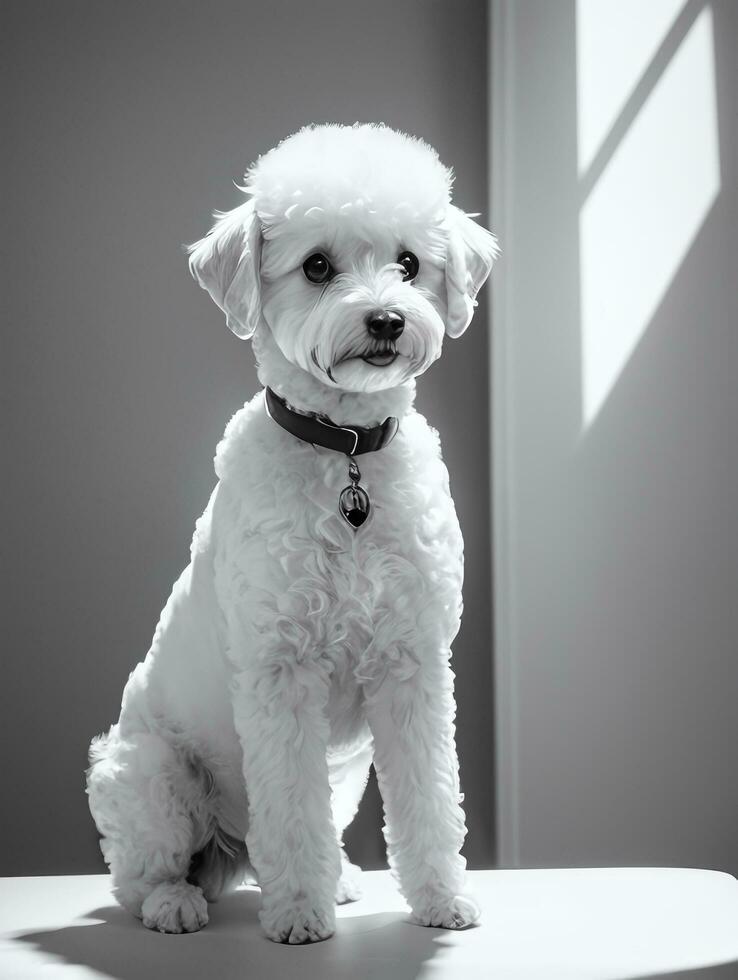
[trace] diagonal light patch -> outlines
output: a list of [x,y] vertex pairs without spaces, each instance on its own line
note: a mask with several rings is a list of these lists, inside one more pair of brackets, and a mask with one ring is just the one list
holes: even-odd
[[576,0],[577,105],[578,161],[580,176],[588,169],[604,139],[683,5],[683,0]]
[[618,379],[719,192],[720,182],[712,12],[705,6],[623,139],[580,211],[580,292],[582,335],[582,428],[590,425]]

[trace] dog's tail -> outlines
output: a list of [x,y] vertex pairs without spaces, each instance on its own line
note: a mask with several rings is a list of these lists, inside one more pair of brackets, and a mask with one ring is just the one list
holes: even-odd
[[215,831],[203,848],[192,857],[187,881],[202,888],[205,898],[210,902],[216,901],[220,895],[234,890],[246,880],[253,879],[254,875],[249,862],[245,843],[217,826]]

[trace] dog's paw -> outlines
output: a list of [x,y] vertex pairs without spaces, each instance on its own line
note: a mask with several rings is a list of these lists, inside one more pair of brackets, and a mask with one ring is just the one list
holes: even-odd
[[174,934],[197,931],[208,923],[207,903],[200,888],[189,884],[183,881],[162,883],[155,888],[144,901],[141,910],[143,923],[147,928],[161,932]]
[[327,910],[315,908],[308,902],[299,902],[282,909],[264,910],[260,913],[260,920],[268,938],[275,942],[294,944],[302,944],[322,941],[331,937],[335,930],[335,913],[333,909]]
[[336,903],[339,904],[356,901],[362,897],[361,878],[362,871],[360,867],[350,862],[344,853],[342,854],[341,875],[337,886],[336,897]]
[[413,910],[413,921],[420,925],[453,929],[464,929],[476,923],[480,917],[480,911],[477,905],[470,897],[462,895],[455,895],[443,897],[437,897],[421,907]]

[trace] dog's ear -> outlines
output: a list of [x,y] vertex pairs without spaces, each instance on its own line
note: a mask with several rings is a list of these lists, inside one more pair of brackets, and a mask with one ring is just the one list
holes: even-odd
[[261,254],[261,225],[254,208],[252,200],[220,216],[208,234],[189,248],[190,256],[189,261],[190,271],[200,285],[207,290],[214,301],[225,313],[227,325],[240,339],[248,339],[253,335],[261,316],[259,270]]
[[471,321],[476,303],[477,294],[489,275],[494,261],[499,251],[495,236],[485,228],[473,221],[471,217],[455,206],[449,206],[449,237],[446,261],[447,315],[446,332],[452,338],[459,337],[466,329]]

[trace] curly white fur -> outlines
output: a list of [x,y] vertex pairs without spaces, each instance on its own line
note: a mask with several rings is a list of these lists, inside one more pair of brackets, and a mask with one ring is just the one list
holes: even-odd
[[[192,931],[207,923],[207,902],[245,875],[250,860],[262,890],[261,920],[269,938],[297,943],[328,938],[335,926],[334,902],[358,897],[358,872],[341,851],[341,835],[355,814],[373,759],[384,803],[389,860],[418,923],[458,929],[478,917],[474,903],[463,897],[465,828],[454,739],[453,675],[448,662],[461,615],[462,541],[436,433],[413,408],[415,378],[440,355],[444,334],[458,336],[469,325],[475,297],[496,256],[495,238],[450,203],[451,176],[428,145],[382,126],[307,127],[261,158],[246,176],[247,202],[218,219],[210,234],[192,248],[191,270],[223,310],[234,333],[253,338],[260,379],[301,412],[324,414],[338,424],[376,424],[391,414],[400,418],[399,432],[388,448],[359,457],[363,480],[373,502],[372,517],[356,532],[343,521],[337,509],[338,494],[348,481],[346,457],[299,441],[266,415],[262,391],[232,418],[216,453],[217,486],[194,534],[190,563],[174,586],[146,657],[128,679],[119,722],[92,743],[88,785],[90,805],[119,900],[151,928],[169,932]],[[364,317],[372,310],[389,308],[406,316],[393,364],[378,367],[363,359],[373,352]],[[315,250],[329,255],[337,274],[326,286],[307,282],[301,263]],[[409,248],[420,258],[416,280],[404,282],[397,254]]]

